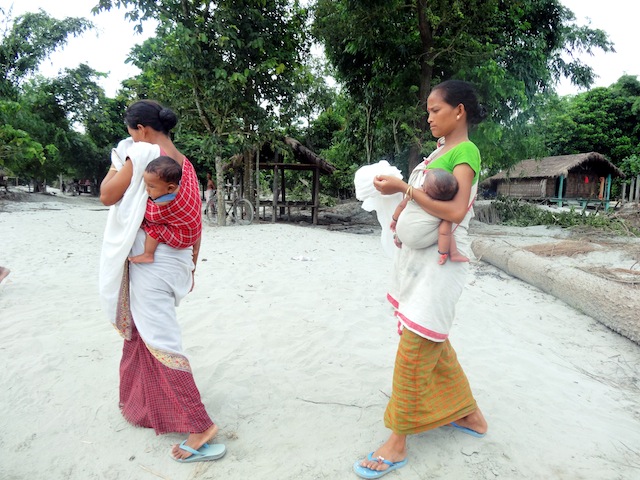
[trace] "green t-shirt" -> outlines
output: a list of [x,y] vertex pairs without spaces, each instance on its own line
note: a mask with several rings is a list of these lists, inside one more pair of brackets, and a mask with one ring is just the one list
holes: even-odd
[[480,152],[476,145],[470,141],[466,141],[459,144],[441,156],[437,158],[427,165],[426,169],[440,168],[452,173],[455,167],[460,164],[467,164],[472,168],[475,173],[473,183],[474,185],[478,180],[481,162]]

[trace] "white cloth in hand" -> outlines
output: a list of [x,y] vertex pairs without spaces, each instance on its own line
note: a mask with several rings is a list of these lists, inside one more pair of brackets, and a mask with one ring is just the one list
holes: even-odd
[[382,227],[381,240],[384,253],[389,257],[393,257],[397,248],[393,241],[393,233],[389,227],[394,212],[397,206],[403,200],[403,194],[399,193],[388,195],[383,195],[374,187],[373,182],[376,176],[381,175],[393,176],[402,179],[402,174],[398,168],[389,164],[387,161],[383,160],[375,164],[367,165],[362,167],[355,173],[354,182],[356,190],[356,199],[363,201],[362,208],[369,212],[375,210],[378,221]]

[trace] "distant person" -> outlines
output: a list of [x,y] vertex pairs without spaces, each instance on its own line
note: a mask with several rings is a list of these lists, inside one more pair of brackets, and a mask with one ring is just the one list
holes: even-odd
[[143,176],[149,198],[157,208],[156,213],[152,219],[145,216],[142,226],[146,233],[144,253],[128,258],[133,263],[153,263],[154,255],[159,243],[165,243],[173,248],[185,248],[192,247],[199,235],[197,219],[190,215],[188,209],[184,209],[181,205],[184,201],[184,197],[180,196],[180,184],[182,176],[182,167],[174,160],[167,156],[161,156],[148,163]]
[[215,184],[212,179],[212,177],[211,173],[207,173],[207,180],[206,189],[204,193],[205,197],[205,203],[208,203],[216,189]]
[[[458,251],[452,232],[452,223],[433,216],[422,210],[413,210],[414,214],[403,223],[404,234],[409,237],[414,248],[424,248],[437,242],[439,258],[438,263],[444,265],[449,257],[453,262],[466,262],[470,260]],[[430,168],[427,164],[422,189],[432,199],[442,201],[451,201],[458,192],[458,183],[454,175],[441,168]],[[392,217],[391,229],[395,231],[399,217],[407,205],[410,198],[406,195],[396,209]],[[396,232],[394,239],[395,244],[400,248],[403,242],[402,237]]]

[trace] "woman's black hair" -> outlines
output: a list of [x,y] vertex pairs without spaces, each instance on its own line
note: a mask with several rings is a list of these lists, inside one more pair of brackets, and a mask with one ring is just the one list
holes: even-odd
[[148,126],[167,135],[169,134],[170,130],[176,126],[178,120],[176,115],[171,109],[164,107],[159,103],[152,100],[142,100],[134,103],[128,107],[125,113],[125,123],[132,128],[136,128],[137,125]]
[[433,87],[432,91],[441,90],[444,101],[450,105],[455,107],[461,104],[464,105],[467,116],[467,122],[471,125],[477,125],[487,117],[487,111],[485,107],[479,103],[476,91],[473,85],[468,82],[457,80],[447,80]]
[[179,185],[182,177],[182,167],[173,158],[166,156],[160,156],[150,162],[145,169],[146,172],[156,174],[162,181]]

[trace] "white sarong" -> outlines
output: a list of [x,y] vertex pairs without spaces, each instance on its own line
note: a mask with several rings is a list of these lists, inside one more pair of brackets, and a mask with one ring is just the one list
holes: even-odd
[[[163,243],[159,243],[152,263],[129,263],[130,299],[130,310],[139,334],[153,355],[166,365],[175,368],[189,370],[181,343],[181,329],[178,323],[175,308],[189,292],[192,286],[192,273],[194,266],[192,259],[193,248],[175,249]],[[143,229],[139,229],[130,255],[137,255],[143,252],[146,235]]]

